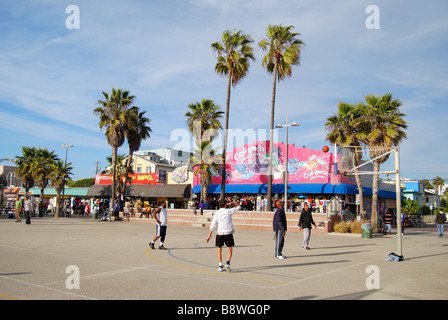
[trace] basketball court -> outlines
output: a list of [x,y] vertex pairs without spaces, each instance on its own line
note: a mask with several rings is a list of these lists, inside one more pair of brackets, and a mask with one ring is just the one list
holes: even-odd
[[[363,239],[359,235],[311,234],[310,251],[301,250],[302,233],[287,233],[284,250],[285,260],[274,259],[273,232],[236,230],[234,254],[231,262],[232,272],[218,272],[215,242],[205,243],[208,232],[208,228],[200,228],[168,225],[165,246],[167,250],[153,250],[147,245],[154,235],[154,225],[128,222],[99,222],[90,218],[73,217],[69,218],[33,218],[31,226],[8,219],[0,220],[0,300],[193,300],[265,300],[326,299],[448,299],[446,268],[448,240],[439,238],[433,230],[408,231],[403,237],[403,250],[405,261],[399,262],[384,261],[388,254],[397,248],[396,234]],[[224,247],[223,258],[228,253]]]

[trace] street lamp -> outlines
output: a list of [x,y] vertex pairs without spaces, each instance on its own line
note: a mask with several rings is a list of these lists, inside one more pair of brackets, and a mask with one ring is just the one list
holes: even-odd
[[284,124],[278,124],[277,123],[276,128],[281,128],[285,127],[286,129],[286,150],[285,157],[286,155],[285,164],[285,176],[284,180],[285,184],[284,201],[284,206],[287,212],[287,209],[288,201],[287,203],[288,195],[288,127],[293,126],[299,126],[299,124],[298,123],[294,121],[293,123],[288,123],[288,116],[286,113],[286,123]]
[[[67,138],[67,143],[65,145],[61,145],[61,148],[65,148],[65,161],[64,165],[66,166],[67,164],[68,148],[73,147],[73,145],[72,144],[68,144],[68,140]],[[62,210],[64,210],[65,196],[65,177],[64,177],[63,181],[63,185],[62,202]],[[55,214],[56,216],[56,213]]]

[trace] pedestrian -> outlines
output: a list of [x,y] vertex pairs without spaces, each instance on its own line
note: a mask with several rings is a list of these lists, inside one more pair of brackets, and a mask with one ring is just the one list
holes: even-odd
[[390,235],[391,234],[392,226],[392,221],[393,217],[392,214],[389,209],[386,209],[386,211],[384,214],[384,223],[385,225],[383,233],[385,235],[388,231]]
[[166,238],[167,224],[167,219],[166,202],[162,200],[159,204],[159,207],[154,210],[153,215],[153,216],[156,221],[156,234],[152,241],[148,245],[152,248],[150,249],[155,249],[154,244],[160,237],[161,243],[160,241],[159,249],[163,250],[167,250],[164,246],[165,236]]
[[201,215],[203,215],[204,206],[204,202],[201,200],[199,204],[199,207]]
[[235,244],[233,235],[234,231],[232,217],[234,213],[241,209],[241,206],[236,202],[231,203],[227,203],[225,199],[219,199],[219,209],[214,213],[212,221],[210,227],[209,234],[206,240],[207,244],[210,241],[213,231],[216,227],[217,231],[216,230],[215,246],[217,247],[218,269],[219,272],[224,271],[224,268],[222,262],[222,248],[224,244],[228,247],[228,252],[227,259],[225,267],[227,271],[231,272],[230,263],[232,256],[233,252],[233,248]]
[[21,219],[20,215],[22,210],[22,202],[19,197],[19,196],[16,197],[15,206],[15,210],[16,222],[21,222]]
[[87,202],[84,208],[84,212],[87,217],[90,213],[90,207],[88,203]]
[[128,201],[125,202],[124,212],[123,216],[126,217],[127,217],[128,222],[130,219],[130,202]]
[[114,220],[114,221],[118,221],[119,220],[119,216],[120,206],[118,199],[115,199],[115,202],[113,206]]
[[436,215],[435,222],[437,226],[437,230],[439,234],[439,237],[443,237],[444,231],[444,225],[446,221],[446,215],[444,214],[442,209],[440,209],[439,213]]
[[317,226],[314,221],[312,216],[311,207],[310,209],[308,203],[305,203],[299,219],[299,224],[298,222],[299,230],[302,231],[303,229],[303,238],[302,249],[309,250],[310,250],[309,246],[309,242],[311,233],[311,224],[315,226],[316,229],[318,227]]
[[33,206],[28,196],[25,196],[24,207],[24,212],[26,220],[26,224],[30,224],[31,222],[31,214]]
[[283,206],[283,200],[276,200],[276,206],[277,208],[274,214],[273,221],[273,230],[275,233],[275,257],[278,259],[286,259],[282,252],[284,245],[284,239],[286,234],[287,228],[287,221],[285,213]]

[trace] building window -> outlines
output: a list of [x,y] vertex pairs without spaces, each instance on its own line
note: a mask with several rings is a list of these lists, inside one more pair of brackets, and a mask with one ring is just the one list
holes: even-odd
[[147,166],[146,169],[146,173],[151,173],[151,166]]
[[182,152],[180,149],[178,152],[178,157],[181,158],[182,158]]
[[142,173],[142,167],[140,166],[138,166],[136,172],[137,173]]

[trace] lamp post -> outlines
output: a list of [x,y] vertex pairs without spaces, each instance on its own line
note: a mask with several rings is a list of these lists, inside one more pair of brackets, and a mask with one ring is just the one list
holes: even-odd
[[293,126],[299,126],[299,124],[298,123],[294,121],[293,123],[288,123],[288,116],[286,113],[286,123],[284,124],[278,124],[277,123],[276,128],[281,128],[285,127],[286,129],[286,142],[285,163],[285,176],[284,180],[285,184],[284,201],[284,206],[287,212],[288,201],[287,203],[288,195],[288,127]]
[[[62,146],[60,147],[65,149],[65,159],[64,166],[68,165],[67,164],[68,148],[73,147],[73,145],[72,144],[68,144],[68,140],[67,138],[67,143],[64,145],[60,145]],[[63,181],[63,185],[62,202],[62,210],[64,210],[65,196],[65,177],[64,177]],[[55,216],[57,217],[57,215],[55,212]]]

